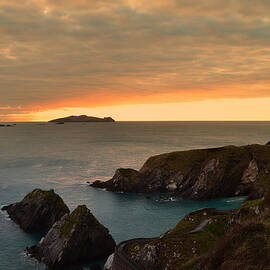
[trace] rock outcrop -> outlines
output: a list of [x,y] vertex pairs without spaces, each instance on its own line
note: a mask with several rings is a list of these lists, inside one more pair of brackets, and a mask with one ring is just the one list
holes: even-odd
[[19,225],[24,231],[29,232],[39,232],[46,233],[52,226],[55,222],[61,219],[61,217],[70,212],[68,208],[60,196],[56,194],[53,190],[46,191],[38,189],[35,189],[30,193],[26,195],[22,201],[4,207],[1,209],[7,211],[11,219]]
[[140,178],[140,174],[138,171],[131,169],[127,168],[129,169],[119,168],[121,169],[117,169],[112,179],[106,182],[99,181],[95,181],[91,186],[101,188],[105,188],[109,191],[115,191],[115,192],[119,191],[132,192],[136,192],[136,190],[139,190],[144,188],[143,183]]
[[133,239],[121,243],[116,247],[114,255],[107,261],[108,270],[173,270],[195,269],[208,270],[219,269],[224,270],[247,269],[268,269],[270,264],[270,195],[268,191],[262,198],[256,200],[246,201],[239,209],[228,211],[220,211],[213,209],[204,209],[188,214],[171,230],[158,237],[149,239]]
[[98,220],[92,215],[90,211],[84,204],[76,208],[73,212],[62,217],[62,219],[55,223],[47,234],[38,244],[27,249],[28,253],[42,262],[52,269],[59,269],[71,264],[107,256],[114,252],[115,245],[115,241],[109,233],[108,229],[98,222]]
[[110,117],[106,117],[102,118],[95,117],[83,115],[79,115],[81,116],[72,116],[50,120],[49,122],[61,123],[70,122],[115,122],[115,120]]
[[216,148],[174,152],[151,157],[148,159],[139,171],[131,169],[118,169],[112,179],[105,182],[97,181],[91,184],[93,187],[104,188],[110,191],[116,191],[140,193],[167,192],[171,193],[176,196],[180,196],[187,199],[207,199],[223,197],[246,195],[253,197],[261,197],[264,186],[270,181],[270,145],[249,145],[240,147],[230,146]]
[[104,270],[111,270],[112,269],[112,265],[114,258],[114,253],[112,254],[108,257],[104,266]]

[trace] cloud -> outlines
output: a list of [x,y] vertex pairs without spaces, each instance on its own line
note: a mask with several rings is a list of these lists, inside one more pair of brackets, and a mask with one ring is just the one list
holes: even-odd
[[270,51],[269,47],[270,37],[270,2],[262,0],[245,1],[197,0],[175,0],[161,1],[131,0],[127,1],[91,0],[65,1],[42,0],[36,1],[0,0],[0,32],[1,36],[0,49],[0,107],[11,107],[2,114],[22,113],[64,107],[78,106],[90,107],[119,104],[179,102],[204,99],[264,97],[270,96]]

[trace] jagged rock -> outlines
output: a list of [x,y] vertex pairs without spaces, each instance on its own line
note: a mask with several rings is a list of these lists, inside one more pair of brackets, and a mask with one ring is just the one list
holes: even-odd
[[131,169],[127,169],[119,168],[121,169],[117,169],[112,179],[106,182],[99,181],[95,181],[95,182],[91,184],[91,186],[101,188],[105,188],[110,191],[117,191],[134,192],[140,192],[140,183],[139,172],[135,170]]
[[262,145],[248,145],[239,147],[233,146],[229,146],[217,148],[174,152],[151,157],[148,159],[139,171],[131,169],[118,169],[112,179],[105,182],[96,181],[91,185],[94,187],[105,188],[110,191],[116,191],[141,193],[164,192],[169,192],[174,195],[189,199],[208,199],[222,197],[249,195],[254,198],[261,195],[261,191],[267,181],[270,181],[270,147]]
[[251,160],[249,164],[247,169],[244,172],[242,178],[242,182],[244,183],[248,183],[255,182],[257,178],[259,171],[257,162],[253,159],[254,160]]
[[80,205],[70,214],[66,214],[62,219],[55,223],[47,234],[38,244],[27,249],[28,253],[51,268],[55,269],[62,268],[66,265],[76,263],[80,261],[88,261],[93,259],[107,256],[114,252],[115,242],[109,233],[108,229],[98,222],[98,220],[92,215],[90,211],[85,205]]
[[[152,270],[159,269],[160,265],[159,261],[160,251],[160,245],[155,243],[156,244],[150,244],[146,243],[146,244],[140,247],[140,249],[138,246],[138,253],[133,253],[132,260],[133,260],[141,265],[143,265],[145,268],[146,269]],[[136,250],[136,245],[135,248]]]
[[1,209],[7,211],[11,219],[18,224],[24,231],[29,232],[47,232],[55,222],[59,220],[65,214],[70,213],[68,208],[60,196],[55,193],[54,190],[45,191],[40,189],[35,189],[24,197],[24,199],[20,202],[5,206]]
[[112,265],[114,258],[114,253],[110,255],[107,260],[104,266],[104,269],[102,270],[112,270]]

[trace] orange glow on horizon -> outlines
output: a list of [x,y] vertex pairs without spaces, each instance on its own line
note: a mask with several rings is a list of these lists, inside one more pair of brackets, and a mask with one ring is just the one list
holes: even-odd
[[102,106],[93,108],[81,107],[66,107],[37,112],[28,113],[19,115],[13,115],[8,121],[46,121],[71,115],[78,115],[85,114],[91,116],[104,117],[111,116],[117,121],[270,121],[270,112],[269,110],[270,98],[255,98],[253,99],[229,99],[207,100],[193,102],[154,104],[142,104],[107,106]]
[[[155,107],[162,107],[165,103],[168,108],[176,103],[181,107],[192,107],[192,104],[209,104],[207,110],[212,111],[215,115],[216,104],[220,104],[220,100],[228,99],[228,103],[233,103],[236,101],[240,104],[249,104],[254,108],[258,109],[258,104],[269,100],[269,92],[267,86],[258,85],[250,86],[248,92],[243,85],[240,84],[236,95],[234,90],[230,90],[230,86],[223,89],[218,88],[218,90],[212,89],[199,90],[193,89],[178,91],[173,91],[165,93],[151,93],[147,92],[143,95],[134,93],[120,94],[116,93],[106,94],[99,93],[78,98],[65,98],[50,102],[26,107],[24,109],[19,106],[15,109],[21,109],[22,111],[18,113],[10,114],[8,118],[3,121],[34,121],[38,120],[46,121],[55,118],[66,116],[69,114],[86,114],[85,111],[100,111],[100,109],[110,112],[105,108],[113,108],[119,119],[130,120],[143,120],[145,117],[137,117],[125,112],[123,115],[117,113],[116,108],[131,107],[129,108],[141,107],[146,108],[152,105]],[[235,111],[235,116],[229,116],[227,110],[221,115],[217,119],[248,119],[240,115],[243,113]],[[217,118],[208,116],[201,117],[199,112],[198,119],[213,120]],[[256,119],[267,119],[267,116],[262,114],[260,115],[256,114]],[[166,116],[166,120],[176,120],[174,114]],[[187,120],[192,119],[188,114],[186,119],[180,117],[181,120]],[[154,118],[148,117],[148,120],[154,119],[158,120],[155,115]],[[254,105],[250,104],[249,100],[253,100]],[[146,109],[145,114],[149,114]],[[47,113],[48,117],[44,117]],[[40,120],[38,116],[42,116]],[[129,119],[127,117],[129,114]]]

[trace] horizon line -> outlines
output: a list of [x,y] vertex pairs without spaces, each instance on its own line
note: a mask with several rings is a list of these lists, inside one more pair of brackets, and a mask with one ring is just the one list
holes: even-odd
[[[108,123],[127,122],[270,122],[270,120],[115,120],[115,122],[90,122],[92,121],[86,122],[65,122],[65,124],[74,123]],[[46,121],[42,120],[40,121],[0,121],[0,123],[50,123],[48,122],[52,120],[48,120]],[[56,123],[52,123],[50,124],[54,124]]]

